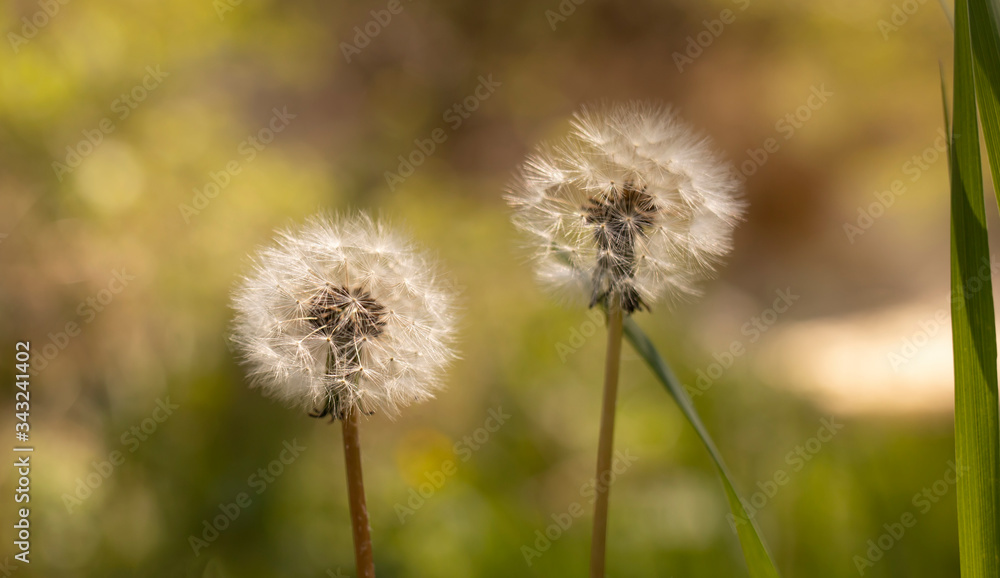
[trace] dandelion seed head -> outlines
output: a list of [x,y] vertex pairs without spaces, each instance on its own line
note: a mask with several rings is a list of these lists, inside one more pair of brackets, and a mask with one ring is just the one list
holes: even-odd
[[308,220],[303,226],[279,231],[274,244],[259,251],[253,258],[253,271],[240,281],[232,299],[235,315],[233,341],[238,345],[253,385],[271,397],[310,410],[313,416],[343,417],[350,407],[368,413],[380,411],[393,415],[403,406],[430,398],[441,385],[441,372],[454,358],[454,292],[442,279],[435,262],[382,224],[364,214],[350,219],[319,215]]
[[540,282],[570,299],[584,296],[592,306],[605,301],[619,305],[627,314],[645,308],[664,296],[675,299],[698,294],[698,281],[713,274],[719,262],[732,248],[732,232],[746,210],[734,169],[717,156],[710,141],[683,122],[668,108],[644,103],[631,103],[583,110],[574,116],[572,134],[556,144],[543,144],[528,158],[508,188],[506,199],[514,211],[513,223],[525,233]]

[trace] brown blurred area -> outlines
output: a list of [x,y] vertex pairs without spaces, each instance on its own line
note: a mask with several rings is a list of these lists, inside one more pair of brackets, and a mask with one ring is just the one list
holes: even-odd
[[[424,2],[341,2],[14,0],[0,10],[7,46],[0,46],[0,349],[29,338],[36,349],[32,423],[39,464],[35,488],[38,559],[24,573],[39,576],[321,576],[351,561],[336,432],[250,392],[227,346],[229,291],[251,252],[279,227],[319,211],[368,210],[385,216],[441,255],[464,290],[463,359],[450,375],[448,392],[394,422],[374,417],[364,431],[377,561],[385,576],[554,576],[584,572],[589,523],[577,522],[535,565],[527,566],[519,549],[572,500],[590,472],[597,427],[600,338],[588,339],[566,360],[556,352],[588,318],[552,302],[533,284],[501,196],[508,178],[537,142],[564,134],[573,111],[600,101],[645,100],[669,103],[710,137],[744,175],[750,210],[721,278],[705,285],[705,298],[639,319],[691,387],[735,341],[747,346],[695,400],[748,496],[785,463],[786,451],[810,438],[826,414],[850,420],[847,428],[762,509],[758,519],[785,576],[844,576],[856,571],[853,558],[943,470],[950,455],[950,328],[929,323],[948,302],[947,165],[934,145],[943,124],[939,64],[950,62],[951,32],[943,8],[934,2],[904,2],[674,1]],[[641,457],[614,490],[609,565],[620,576],[742,575],[745,571],[710,464],[672,404],[634,355],[626,361],[618,443]],[[937,576],[957,573],[954,497],[950,495],[866,576]],[[187,540],[293,437],[313,448],[203,553],[194,553]],[[499,405],[515,416],[426,505],[402,523],[394,508]],[[88,474],[167,396],[181,407],[76,509],[65,504]],[[798,298],[758,334],[743,328],[766,313],[782,289]],[[0,475],[4,496],[16,483],[8,467]],[[13,429],[11,411],[0,414],[0,430]]]

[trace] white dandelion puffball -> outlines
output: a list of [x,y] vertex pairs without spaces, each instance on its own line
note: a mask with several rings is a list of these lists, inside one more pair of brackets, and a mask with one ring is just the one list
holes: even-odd
[[572,134],[555,145],[542,145],[530,156],[509,188],[505,198],[514,210],[514,224],[529,236],[533,258],[540,282],[568,296],[585,296],[592,307],[601,302],[618,305],[627,314],[645,308],[665,294],[672,298],[697,294],[697,282],[713,273],[717,263],[731,250],[732,231],[746,209],[734,169],[715,154],[710,141],[677,118],[669,108],[638,102],[579,112],[574,117]]
[[242,280],[234,294],[233,306],[236,311],[233,341],[238,344],[252,380],[268,396],[312,410],[310,416],[343,418],[352,407],[368,413],[380,410],[392,415],[409,403],[429,398],[441,384],[440,373],[454,358],[454,292],[442,280],[434,261],[367,215],[350,218],[313,217],[300,227],[279,231],[275,244],[255,254],[253,272]]

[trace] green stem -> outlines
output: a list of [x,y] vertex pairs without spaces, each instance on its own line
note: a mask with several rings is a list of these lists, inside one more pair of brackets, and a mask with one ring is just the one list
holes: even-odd
[[618,305],[610,305],[608,315],[608,332],[603,397],[598,454],[596,486],[597,492],[594,517],[591,552],[591,578],[605,578],[605,559],[609,496],[610,472],[612,464],[614,425],[623,328],[623,311]]

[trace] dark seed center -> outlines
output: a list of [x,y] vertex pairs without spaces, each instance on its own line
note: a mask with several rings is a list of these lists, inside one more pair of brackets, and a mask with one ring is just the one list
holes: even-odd
[[586,222],[593,226],[594,238],[599,250],[598,262],[593,281],[592,307],[610,296],[618,298],[626,315],[646,307],[633,284],[638,265],[635,253],[636,242],[641,237],[645,237],[653,224],[658,210],[654,197],[646,192],[646,187],[638,187],[629,180],[620,186],[612,185],[608,192],[591,198],[585,208]]
[[309,303],[309,313],[314,326],[339,344],[352,344],[365,337],[376,337],[381,334],[386,324],[387,309],[382,305],[367,291],[359,287],[351,289],[330,286],[323,292],[311,299]]
[[[314,328],[329,339],[331,346],[329,354],[331,360],[328,365],[349,380],[357,376],[361,370],[360,359],[361,349],[366,340],[379,337],[387,326],[388,309],[374,298],[369,292],[360,287],[353,288],[329,286],[308,302],[308,315]],[[312,417],[344,417],[344,412],[349,408],[343,407],[332,385],[325,404],[311,413]],[[338,367],[334,368],[333,359]]]

